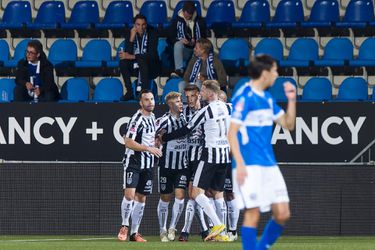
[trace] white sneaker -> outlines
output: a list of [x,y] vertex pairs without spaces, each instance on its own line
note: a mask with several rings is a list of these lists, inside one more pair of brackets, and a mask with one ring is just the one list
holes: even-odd
[[228,234],[230,241],[236,241],[238,238],[238,234],[237,233],[229,232],[228,233]]
[[160,233],[160,236],[161,242],[169,242],[168,235],[167,237],[167,232],[164,232]]
[[177,230],[173,228],[169,228],[168,231],[168,238],[170,241],[174,241],[175,239],[175,234],[177,231]]

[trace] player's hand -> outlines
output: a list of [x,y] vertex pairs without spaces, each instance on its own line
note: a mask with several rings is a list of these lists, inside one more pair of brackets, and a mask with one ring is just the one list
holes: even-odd
[[163,144],[164,143],[162,139],[163,135],[167,132],[165,131],[167,130],[164,129],[160,130],[160,131],[157,136],[157,137],[160,142],[160,144]]
[[236,169],[237,173],[235,174],[237,174],[236,179],[237,177],[237,182],[239,186],[243,185],[247,176],[247,173],[245,165],[241,164],[237,164]]
[[135,25],[130,31],[130,36],[129,40],[132,42],[134,42],[136,36],[137,30],[135,27]]
[[37,96],[41,95],[40,94],[40,89],[41,88],[38,87],[34,88],[34,94]]
[[156,157],[160,157],[162,156],[162,152],[159,148],[153,147],[148,147],[147,150],[148,152],[156,156]]
[[28,91],[29,90],[33,90],[33,88],[34,88],[32,83],[28,82],[26,82],[26,85],[25,85]]
[[284,84],[284,91],[286,96],[289,102],[290,101],[295,101],[296,99],[296,88],[292,83],[288,82],[287,82],[285,83]]
[[185,38],[183,38],[182,41],[184,45],[188,45],[191,43]]

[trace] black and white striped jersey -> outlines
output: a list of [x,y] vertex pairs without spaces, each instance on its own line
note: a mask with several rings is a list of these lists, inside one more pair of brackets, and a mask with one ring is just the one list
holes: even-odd
[[[149,116],[144,116],[139,109],[132,117],[128,125],[127,133],[126,133],[125,137],[133,140],[140,144],[145,145],[151,147],[155,147],[155,138],[156,132],[155,121],[155,117],[153,113]],[[134,167],[139,167],[139,169],[148,169],[153,167],[154,163],[154,155],[148,152],[139,151],[135,151],[127,147],[126,148],[123,163],[125,167],[131,166]]]
[[[186,136],[179,138],[169,141],[164,144],[162,150],[163,155],[159,161],[159,166],[163,168],[175,170],[179,170],[187,168],[187,138]],[[187,123],[184,114],[183,116],[182,112],[178,118],[174,117],[170,112],[168,112],[156,120],[157,133],[164,129],[168,134],[180,128],[184,127]]]
[[188,129],[191,129],[203,124],[204,128],[204,146],[201,159],[209,163],[221,164],[222,163],[230,163],[230,150],[229,143],[227,137],[230,122],[231,110],[229,106],[225,103],[221,101],[213,101],[203,108],[197,112],[187,126]]
[[[201,155],[203,146],[204,145],[204,141],[203,137],[204,131],[203,125],[199,125],[199,126],[189,133],[187,139],[188,147],[187,152],[188,150],[188,160],[191,162],[200,160]],[[192,108],[187,105],[186,105],[183,112],[186,118],[186,121],[189,122],[197,112],[198,110]]]

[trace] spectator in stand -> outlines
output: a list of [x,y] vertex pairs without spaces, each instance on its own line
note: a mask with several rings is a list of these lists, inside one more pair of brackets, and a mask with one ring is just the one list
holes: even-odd
[[189,84],[194,84],[201,88],[203,80],[218,80],[221,89],[226,89],[227,85],[227,75],[225,71],[224,67],[218,56],[213,51],[213,46],[209,39],[203,38],[199,38],[196,42],[194,49],[194,54],[190,61],[186,70],[184,74],[184,81],[179,82],[179,87],[180,93],[183,93],[184,88]]
[[170,33],[169,42],[174,45],[174,55],[175,71],[171,75],[171,77],[183,77],[184,67],[184,63],[187,63],[191,57],[197,40],[201,38],[206,38],[206,25],[205,21],[202,17],[198,16],[194,2],[190,1],[185,1],[183,7],[178,13],[176,19],[172,21],[170,28]]
[[28,43],[26,51],[26,57],[18,62],[16,73],[16,86],[14,90],[14,101],[44,101],[48,102],[57,101],[59,98],[59,92],[57,86],[54,81],[53,65],[47,58],[43,50],[42,44],[37,40],[33,40]]
[[122,98],[123,101],[131,100],[135,98],[132,91],[132,85],[130,77],[132,75],[138,75],[137,93],[144,89],[151,89],[150,85],[150,81],[158,76],[159,72],[159,59],[157,51],[158,39],[156,32],[147,26],[147,21],[145,16],[139,14],[134,17],[134,25],[126,39],[125,43],[126,45],[125,51],[119,51],[120,63],[120,69],[125,85],[126,93]]

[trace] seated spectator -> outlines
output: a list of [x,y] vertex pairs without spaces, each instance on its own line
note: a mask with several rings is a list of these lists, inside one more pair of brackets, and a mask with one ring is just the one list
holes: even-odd
[[186,62],[191,58],[196,41],[201,38],[206,38],[206,25],[204,19],[197,14],[196,7],[192,1],[185,1],[183,7],[179,12],[175,20],[171,23],[170,30],[169,42],[174,44],[174,55],[175,71],[171,75],[171,77],[182,77],[184,70],[184,62]]
[[26,58],[19,60],[16,71],[16,86],[14,90],[14,101],[44,101],[48,102],[57,101],[59,98],[59,92],[57,86],[54,81],[53,65],[47,58],[43,50],[42,44],[37,40],[33,40],[28,43],[26,51]]
[[157,35],[155,31],[147,27],[147,21],[145,16],[139,14],[134,17],[134,25],[126,39],[125,43],[126,45],[125,51],[119,52],[120,62],[120,69],[125,85],[126,93],[122,98],[123,101],[131,100],[135,98],[132,91],[132,85],[130,77],[132,75],[138,75],[137,93],[144,89],[151,89],[150,85],[150,81],[158,76],[160,67],[159,59],[157,51],[158,41]]
[[223,65],[218,56],[213,51],[213,45],[207,38],[202,38],[198,39],[194,48],[194,54],[190,61],[186,70],[184,74],[184,81],[179,83],[179,87],[180,93],[183,93],[184,88],[189,84],[194,84],[201,88],[203,80],[216,80],[219,82],[222,89],[226,89],[227,85],[227,76]]

